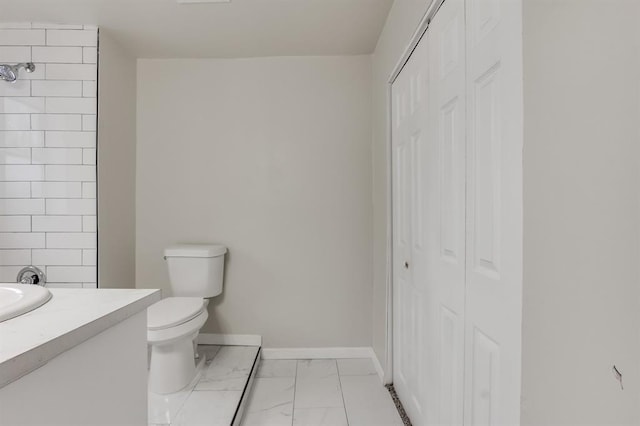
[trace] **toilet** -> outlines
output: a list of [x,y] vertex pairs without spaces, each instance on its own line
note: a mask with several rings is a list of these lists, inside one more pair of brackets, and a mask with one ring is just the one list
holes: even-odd
[[172,297],[168,297],[149,307],[147,311],[147,340],[151,350],[149,374],[149,387],[152,392],[160,394],[172,393],[182,389],[189,384],[196,374],[195,359],[195,343],[200,329],[208,318],[207,306],[210,298],[221,294],[223,285],[224,258],[228,248],[220,245],[192,245],[169,246],[164,252],[169,274]]

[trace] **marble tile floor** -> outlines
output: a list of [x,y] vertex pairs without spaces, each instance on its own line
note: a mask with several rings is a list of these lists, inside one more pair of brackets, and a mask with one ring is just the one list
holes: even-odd
[[200,356],[196,376],[189,386],[178,392],[167,395],[160,395],[149,392],[148,415],[150,426],[198,426],[202,425],[213,426],[231,426],[258,353],[260,347],[240,346],[225,346],[201,345],[197,349]]
[[370,359],[325,359],[321,360],[261,360],[244,413],[242,426],[402,426],[403,424],[390,395],[381,382]]
[[[388,392],[382,385],[370,359],[325,359],[321,360],[261,360],[251,390],[246,398],[242,420],[234,423],[243,426],[403,426],[402,421]],[[199,346],[200,359],[197,376],[186,389],[171,395],[149,394],[149,421],[151,426],[231,426],[246,383],[258,351],[258,347],[218,346]]]

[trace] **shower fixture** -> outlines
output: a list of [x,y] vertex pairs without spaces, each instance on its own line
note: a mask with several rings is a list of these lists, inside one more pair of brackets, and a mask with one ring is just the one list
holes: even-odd
[[17,80],[20,68],[23,68],[29,73],[33,72],[36,68],[34,64],[30,62],[26,63],[19,63],[15,65],[4,64],[0,64],[0,79],[9,82],[13,83]]

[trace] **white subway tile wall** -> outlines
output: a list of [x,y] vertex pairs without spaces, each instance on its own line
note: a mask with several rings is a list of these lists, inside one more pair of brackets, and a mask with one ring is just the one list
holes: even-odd
[[0,82],[0,281],[14,281],[19,268],[31,264],[45,269],[49,287],[95,288],[97,279],[96,138],[98,29],[92,26],[36,23],[0,24],[0,63],[35,62],[36,70],[32,73],[21,72],[16,83]]

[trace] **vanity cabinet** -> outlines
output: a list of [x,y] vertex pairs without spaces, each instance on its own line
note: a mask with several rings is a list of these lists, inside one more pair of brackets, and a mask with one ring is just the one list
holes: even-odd
[[[9,351],[6,345],[20,345],[16,331],[21,328],[26,333],[37,335],[40,330],[61,329],[57,336],[0,363],[0,379],[12,381],[0,389],[0,425],[147,425],[147,368],[146,307],[160,299],[159,291],[128,290],[135,293],[142,293],[144,297],[125,297],[120,304],[113,301],[119,294],[126,296],[127,290],[65,290],[54,290],[52,301],[30,313],[0,324],[0,356]],[[79,324],[73,324],[73,308],[65,309],[74,297],[60,292],[92,292],[96,303],[103,296],[112,307],[95,307],[99,317],[92,320],[91,305],[82,305],[82,300],[77,301]],[[20,374],[21,370],[27,374],[13,378],[7,374]],[[24,336],[34,341],[34,336]]]

